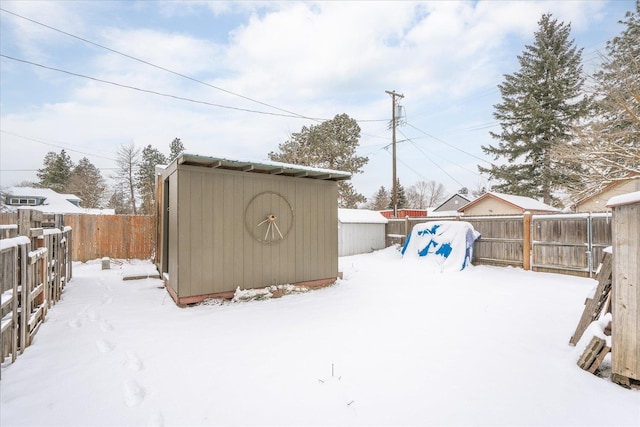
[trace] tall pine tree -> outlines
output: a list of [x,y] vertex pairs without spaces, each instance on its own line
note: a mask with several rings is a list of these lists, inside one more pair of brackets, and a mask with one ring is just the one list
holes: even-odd
[[84,156],[74,168],[72,172],[65,191],[74,194],[82,199],[82,206],[88,208],[100,208],[102,203],[103,195],[106,189],[106,184],[99,170]]
[[[397,209],[401,209],[409,207],[406,192],[404,188],[401,184],[399,178],[396,179],[397,197]],[[390,194],[390,200],[388,208],[393,210],[393,194]]]
[[162,165],[167,163],[167,159],[159,150],[149,145],[142,150],[141,158],[136,173],[136,187],[141,198],[141,212],[148,215],[154,213],[156,177],[155,168],[158,165]]
[[40,180],[38,184],[45,188],[49,188],[59,193],[64,193],[69,182],[74,165],[66,151],[62,149],[59,155],[52,151],[47,153],[43,162],[43,167],[37,171],[37,175]]
[[[344,171],[354,174],[362,172],[362,168],[368,161],[367,157],[357,156],[356,151],[359,144],[360,128],[356,121],[345,114],[341,114],[316,126],[305,127],[298,133],[293,133],[290,139],[278,146],[279,152],[270,152],[268,155],[271,160],[287,163]],[[367,200],[363,195],[357,192],[349,182],[342,181],[338,182],[338,203],[341,208],[356,208],[359,203],[363,203]]]
[[172,161],[185,151],[185,148],[183,144],[180,139],[181,138],[174,138],[170,145],[170,152],[168,160],[168,163]]
[[390,202],[391,204],[390,194],[385,188],[384,186],[381,186],[371,199],[368,204],[368,208],[372,210],[383,210],[388,209]]
[[540,20],[533,45],[527,45],[522,55],[518,56],[520,70],[510,75],[505,75],[505,81],[499,87],[503,101],[495,106],[494,116],[500,123],[501,133],[490,133],[493,138],[499,141],[498,145],[482,146],[483,151],[496,159],[503,158],[507,163],[486,168],[478,165],[480,172],[489,174],[490,179],[498,181],[491,188],[496,191],[542,199],[547,204],[554,202],[553,191],[573,178],[565,173],[566,169],[556,167],[558,160],[552,156],[552,149],[556,146],[567,144],[573,137],[573,127],[589,113],[590,98],[584,96],[582,90],[585,79],[582,74],[581,59],[582,49],[577,49],[573,40],[569,40],[571,26],[552,18],[550,14],[544,14]]

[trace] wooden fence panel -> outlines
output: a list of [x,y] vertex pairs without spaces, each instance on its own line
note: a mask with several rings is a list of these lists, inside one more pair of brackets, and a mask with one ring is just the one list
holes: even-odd
[[594,275],[604,248],[611,245],[611,214],[557,214],[555,215],[534,215],[532,221],[532,266],[535,271],[557,272],[560,270],[569,274],[590,277]]
[[17,338],[18,334],[18,307],[19,303],[18,290],[19,277],[18,258],[18,246],[7,246],[0,249],[0,356],[0,363],[11,354],[12,363],[16,360],[18,344]]
[[155,216],[129,215],[87,215],[67,214],[64,219],[65,225],[71,227],[73,231],[72,260],[82,262],[107,256],[112,258],[131,259],[148,259],[153,257],[155,246]]
[[523,216],[503,216],[501,217],[464,217],[460,219],[471,223],[481,236],[474,245],[474,253],[473,262],[480,264],[523,266]]
[[611,245],[611,214],[561,214],[528,216],[526,223],[524,215],[496,216],[433,217],[423,218],[390,219],[386,229],[387,245],[395,243],[403,244],[415,224],[429,221],[458,220],[470,222],[481,235],[474,245],[474,256],[473,260],[474,264],[507,265],[528,268],[535,270],[584,276],[592,276],[596,270],[604,248]]

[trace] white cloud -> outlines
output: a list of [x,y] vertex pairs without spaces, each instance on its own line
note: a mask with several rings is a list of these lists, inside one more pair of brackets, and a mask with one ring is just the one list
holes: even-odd
[[[110,21],[109,16],[118,12],[118,3],[97,6],[92,1],[76,7],[76,2],[2,2],[4,7],[161,66],[260,101],[307,116],[329,118],[344,112],[358,119],[384,119],[390,117],[390,99],[384,90],[395,90],[406,95],[404,101],[413,123],[431,132],[439,127],[460,128],[466,123],[485,123],[491,119],[491,99],[480,96],[495,88],[503,73],[514,71],[515,57],[532,38],[541,14],[549,10],[560,19],[572,21],[574,31],[585,31],[602,17],[602,2],[400,2],[264,2],[200,3],[163,2],[155,9],[145,2],[136,5],[152,15],[160,10],[162,17],[207,13],[221,19],[231,10],[235,19],[246,18],[229,33],[229,43],[223,45],[189,32],[189,28],[170,28],[126,22],[126,15]],[[16,114],[3,101],[2,128],[15,133],[63,143],[80,150],[113,158],[118,145],[133,141],[140,147],[150,144],[165,152],[173,137],[180,137],[190,151],[262,159],[288,137],[313,121],[238,112],[155,96],[65,75],[64,85],[70,85],[61,102],[33,106],[28,114]],[[3,48],[16,46],[29,56],[58,60],[63,69],[66,57],[77,55],[72,68],[96,77],[146,89],[229,106],[277,113],[278,111],[96,48],[71,41],[63,35],[2,15],[3,23],[11,22],[11,40],[2,40]],[[366,174],[354,177],[354,184],[367,196],[390,180],[390,156],[379,149],[391,138],[385,122],[363,123],[362,155],[374,150]],[[59,148],[27,141],[1,133],[1,169],[38,169],[47,151],[59,152]],[[486,131],[479,140],[478,133],[457,137],[454,143],[479,155],[479,144],[486,144]],[[404,147],[405,161],[423,174],[430,174],[423,155]],[[460,154],[442,148],[438,154],[459,162]],[[48,72],[40,74],[44,81],[61,78],[58,74]],[[114,166],[105,160],[89,158],[100,167]],[[18,66],[3,59],[3,78],[6,71],[5,64],[18,71]],[[471,109],[484,101],[487,105],[482,112]],[[84,155],[70,152],[75,162]],[[97,9],[107,14],[97,21]],[[1,185],[11,176],[3,173]],[[454,191],[459,184],[448,182]],[[471,185],[478,179],[471,175]]]

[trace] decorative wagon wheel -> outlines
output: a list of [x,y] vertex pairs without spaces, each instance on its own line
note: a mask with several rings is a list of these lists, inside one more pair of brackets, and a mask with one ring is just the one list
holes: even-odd
[[250,200],[245,209],[245,227],[254,239],[262,243],[270,244],[277,243],[285,239],[293,227],[294,217],[294,213],[290,203],[284,196],[276,192],[266,191],[256,195]]

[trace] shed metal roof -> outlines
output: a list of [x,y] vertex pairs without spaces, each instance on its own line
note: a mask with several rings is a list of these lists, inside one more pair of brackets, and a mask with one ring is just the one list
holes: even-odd
[[351,178],[351,173],[347,172],[282,163],[278,162],[266,161],[237,160],[224,158],[184,153],[177,158],[178,165],[186,165],[221,169],[264,174],[277,175],[335,181],[347,180]]

